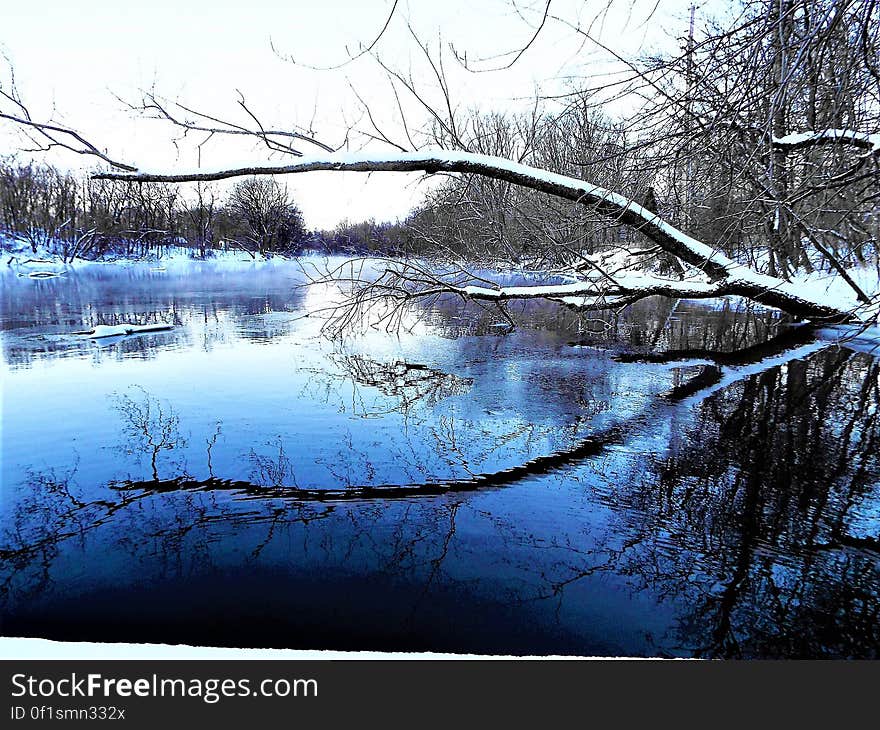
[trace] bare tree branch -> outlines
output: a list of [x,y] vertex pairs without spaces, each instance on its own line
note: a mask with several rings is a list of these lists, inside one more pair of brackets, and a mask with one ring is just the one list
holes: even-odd
[[281,54],[275,46],[273,41],[270,38],[270,45],[275,53],[282,59],[291,63],[311,70],[320,71],[331,71],[341,69],[357,60],[367,54],[371,53],[384,35],[388,28],[394,16],[400,0],[394,0],[392,7],[381,29],[372,42],[342,63],[336,65],[326,66],[315,66],[296,61],[290,54]]
[[[238,104],[258,126],[255,130],[196,110],[179,102],[167,102],[152,92],[146,92],[139,106],[116,97],[133,111],[151,113],[157,118],[168,122],[184,130],[184,134],[189,131],[203,132],[210,134],[246,136],[258,138],[272,151],[299,157],[303,152],[278,138],[302,141],[315,146],[326,152],[335,152],[334,148],[310,135],[297,131],[274,129],[266,129],[257,117],[247,106],[243,95],[239,92]],[[184,112],[220,126],[210,126],[181,118],[170,110],[171,105]]]

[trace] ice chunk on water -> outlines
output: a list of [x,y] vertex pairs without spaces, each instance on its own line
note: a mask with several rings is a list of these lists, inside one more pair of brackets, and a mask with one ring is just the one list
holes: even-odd
[[98,325],[92,330],[73,333],[76,334],[82,334],[94,339],[98,338],[122,336],[142,332],[161,331],[173,329],[173,325],[159,323],[155,324],[138,325],[134,324],[104,325]]

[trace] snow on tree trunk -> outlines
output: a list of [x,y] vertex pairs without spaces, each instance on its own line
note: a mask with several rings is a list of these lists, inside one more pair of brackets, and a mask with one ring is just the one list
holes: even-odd
[[[428,292],[453,291],[469,297],[495,300],[532,297],[563,298],[574,305],[573,297],[607,296],[633,299],[656,294],[677,297],[707,297],[737,295],[778,308],[798,317],[814,320],[850,321],[875,318],[877,313],[870,308],[859,316],[855,313],[857,303],[836,298],[815,296],[784,280],[759,273],[732,260],[719,251],[674,227],[657,215],[626,197],[579,179],[557,174],[502,158],[457,151],[431,150],[412,153],[338,153],[317,157],[303,157],[288,165],[261,165],[210,171],[109,173],[94,175],[98,179],[175,183],[218,180],[244,176],[292,174],[314,171],[406,172],[413,171],[475,174],[509,182],[588,206],[639,231],[666,251],[705,275],[706,281],[680,282],[649,277],[625,275],[615,277],[615,286],[606,285],[598,292],[595,284],[511,288],[507,289],[436,287]],[[870,146],[870,155],[880,150],[880,138],[841,134],[837,129],[833,134],[815,133],[778,140],[781,145],[823,144],[833,140]]]

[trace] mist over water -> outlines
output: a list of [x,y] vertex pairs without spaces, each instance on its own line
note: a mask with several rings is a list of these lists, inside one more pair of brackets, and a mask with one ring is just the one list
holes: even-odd
[[[738,657],[876,657],[880,646],[880,469],[877,442],[880,365],[872,356],[821,341],[777,366],[744,370],[746,360],[711,363],[704,352],[736,352],[792,332],[779,314],[736,304],[646,301],[622,315],[579,315],[549,302],[512,305],[513,331],[496,312],[449,299],[408,313],[398,332],[365,329],[334,340],[322,334],[322,317],[304,315],[334,303],[328,288],[307,287],[295,261],[231,266],[195,262],[176,267],[92,265],[49,280],[1,276],[3,383],[0,515],[0,632],[7,636],[302,648],[454,651],[482,653]],[[120,323],[175,325],[170,330],[95,341],[71,332]],[[626,362],[619,354],[683,351],[693,356],[664,362]]]

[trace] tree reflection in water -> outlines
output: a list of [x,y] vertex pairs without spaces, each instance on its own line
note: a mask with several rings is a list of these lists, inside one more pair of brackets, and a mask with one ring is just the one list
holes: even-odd
[[628,551],[620,566],[662,592],[686,592],[693,600],[693,612],[681,622],[681,642],[701,655],[730,657],[877,656],[880,634],[877,567],[880,554],[876,509],[878,465],[876,404],[880,365],[875,359],[831,347],[808,360],[795,360],[728,389],[701,406],[696,423],[678,438],[667,457],[652,464],[647,488],[627,493],[627,501],[646,517],[639,530],[640,542]]
[[137,396],[119,394],[115,396],[114,408],[120,415],[123,423],[122,434],[125,440],[120,448],[128,455],[145,455],[149,458],[153,480],[159,480],[158,459],[162,452],[184,447],[187,439],[179,432],[179,418],[170,404],[163,404],[160,400],[153,397],[142,388],[137,388],[141,393]]

